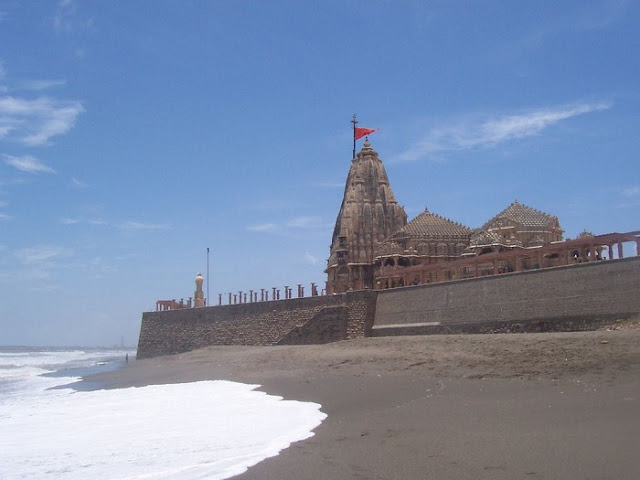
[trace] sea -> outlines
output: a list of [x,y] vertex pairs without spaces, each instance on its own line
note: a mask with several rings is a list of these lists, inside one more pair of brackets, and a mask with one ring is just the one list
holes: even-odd
[[0,479],[154,480],[159,479],[184,480],[227,479],[245,472],[248,468],[288,447],[291,443],[311,437],[314,429],[326,418],[319,404],[287,400],[255,390],[259,386],[225,381],[211,381],[117,389],[103,389],[97,384],[78,383],[82,376],[126,367],[126,355],[132,362],[136,351],[123,349],[45,348],[0,347]]

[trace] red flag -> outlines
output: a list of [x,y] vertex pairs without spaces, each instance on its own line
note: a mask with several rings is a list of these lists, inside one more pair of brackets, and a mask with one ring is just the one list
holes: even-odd
[[372,129],[360,127],[356,127],[355,129],[354,127],[354,140],[356,140],[368,135],[377,131],[379,129]]

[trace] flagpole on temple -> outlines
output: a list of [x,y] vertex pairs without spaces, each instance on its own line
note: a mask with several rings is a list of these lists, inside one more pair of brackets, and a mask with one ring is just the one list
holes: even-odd
[[355,158],[356,154],[356,124],[358,123],[356,119],[356,115],[354,114],[351,121],[353,124],[353,153],[352,158]]

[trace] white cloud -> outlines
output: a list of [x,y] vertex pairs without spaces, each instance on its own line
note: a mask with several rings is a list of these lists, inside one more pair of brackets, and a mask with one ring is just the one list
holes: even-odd
[[8,135],[13,129],[13,127],[8,125],[0,125],[0,139]]
[[309,229],[322,228],[326,227],[326,224],[323,224],[321,218],[316,216],[300,216],[302,217],[297,217],[290,220],[286,223],[286,227],[305,229]]
[[610,109],[612,105],[608,103],[578,103],[525,111],[520,113],[472,119],[464,118],[454,124],[437,127],[426,133],[422,139],[405,151],[395,156],[394,160],[398,162],[410,162],[449,152],[494,147],[502,143],[536,135],[563,120],[593,112]]
[[627,197],[632,197],[640,195],[640,186],[634,186],[629,188],[623,189],[622,194]]
[[344,188],[345,184],[343,180],[342,182],[336,181],[327,181],[323,182],[316,182],[311,185],[315,187],[330,188]]
[[72,100],[61,100],[44,97],[33,99],[20,98],[12,96],[0,97],[0,133],[4,132],[4,137],[11,133],[14,138],[27,145],[32,146],[47,144],[52,137],[65,134],[74,126],[76,119],[80,113],[85,112],[81,102]]
[[278,231],[279,230],[278,226],[274,223],[265,223],[261,224],[255,225],[245,227],[248,230],[258,232],[274,233]]
[[48,80],[30,80],[20,83],[19,88],[25,90],[39,91],[65,86],[67,81],[63,80],[56,80],[50,79]]
[[0,220],[8,220],[12,218],[12,217],[6,214],[2,213],[0,213]]
[[87,183],[74,177],[72,177],[71,180],[72,187],[73,186],[77,188],[88,188],[89,186]]
[[288,236],[297,236],[304,232],[314,230],[331,228],[332,224],[324,223],[321,217],[315,216],[298,216],[282,223],[268,222],[260,224],[246,226],[245,229],[250,231]]
[[321,261],[321,260],[310,253],[309,252],[305,252],[304,256],[304,260],[312,265],[319,265]]
[[[118,228],[126,230],[149,230],[170,229],[171,226],[164,224],[157,224],[147,223],[132,221],[126,221],[117,226]],[[94,224],[104,224],[102,223],[92,223]]]
[[72,252],[66,248],[48,245],[42,245],[18,250],[15,254],[18,259],[25,265],[37,265],[44,264],[55,258],[70,256]]
[[55,173],[55,170],[33,157],[29,155],[18,157],[8,155],[4,155],[5,159],[5,163],[21,171],[29,173]]
[[92,17],[85,20],[78,20],[76,13],[76,7],[73,1],[69,0],[60,0],[53,18],[53,27],[57,33],[73,33],[79,30],[84,30],[93,29],[95,23]]

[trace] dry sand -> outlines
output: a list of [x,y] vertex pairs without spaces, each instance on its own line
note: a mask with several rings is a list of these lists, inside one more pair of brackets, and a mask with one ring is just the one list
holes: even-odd
[[640,324],[631,322],[614,331],[566,333],[433,336],[369,338],[316,346],[241,347],[209,347],[185,354],[131,362],[127,368],[98,377],[111,388],[217,379],[261,384],[264,391],[290,399],[318,402],[328,417],[315,431],[315,437],[295,444],[237,477],[242,480],[339,479],[640,479]]

